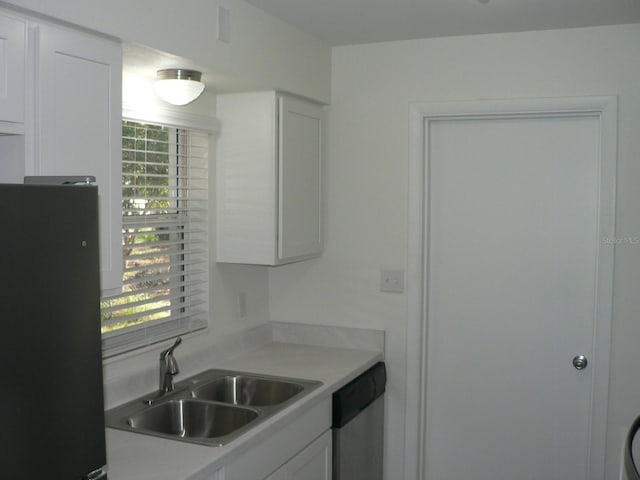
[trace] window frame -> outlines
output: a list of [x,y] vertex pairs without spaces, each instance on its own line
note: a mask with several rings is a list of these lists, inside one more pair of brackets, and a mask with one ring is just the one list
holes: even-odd
[[[205,308],[204,320],[192,322],[187,318],[175,318],[173,314],[170,317],[127,327],[103,334],[103,356],[106,358],[150,345],[175,336],[197,331],[206,331],[209,323],[210,277],[209,266],[211,255],[211,247],[207,237],[211,234],[212,222],[210,203],[212,198],[212,185],[208,174],[206,180],[206,203],[209,208],[204,214],[205,218],[203,226],[206,231],[207,239],[204,244],[206,263],[204,277],[204,289],[206,293],[199,293],[206,303]],[[178,142],[176,135],[180,135],[179,130],[186,130],[198,135],[207,135],[207,156],[202,160],[207,167],[214,152],[212,142],[213,134],[218,133],[218,121],[212,117],[189,114],[177,114],[171,111],[157,112],[151,116],[140,115],[125,108],[121,126],[126,121],[166,126],[173,129],[174,134],[170,136],[175,147]],[[177,160],[178,156],[185,153],[183,148],[176,148],[171,157],[174,169],[182,169]],[[121,166],[119,189],[123,186],[123,170]],[[110,291],[104,299],[113,297],[115,292]],[[174,176],[179,183],[180,172],[176,171]],[[183,260],[188,262],[189,258]]]

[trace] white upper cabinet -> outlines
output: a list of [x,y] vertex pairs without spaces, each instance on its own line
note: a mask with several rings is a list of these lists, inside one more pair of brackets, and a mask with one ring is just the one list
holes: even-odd
[[322,249],[321,211],[322,106],[314,102],[278,92],[254,92],[219,96],[217,108],[221,124],[221,131],[216,162],[216,246],[218,262],[270,265],[278,265],[320,256]]
[[26,163],[26,175],[95,175],[99,193],[99,221],[101,248],[101,285],[103,291],[120,287],[122,280],[121,213],[121,153],[122,53],[120,44],[108,39],[54,25],[42,23],[33,25],[32,32],[37,54],[34,84],[35,92],[35,111],[32,159]]
[[24,134],[25,95],[25,36],[26,28],[24,20],[8,16],[0,12],[0,133],[11,134]]

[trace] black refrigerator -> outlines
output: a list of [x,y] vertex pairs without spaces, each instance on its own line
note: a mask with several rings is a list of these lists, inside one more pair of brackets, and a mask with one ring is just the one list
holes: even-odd
[[0,477],[15,480],[49,479],[54,480],[106,479],[106,460],[99,301],[100,297],[97,186],[59,186],[4,184],[0,189]]

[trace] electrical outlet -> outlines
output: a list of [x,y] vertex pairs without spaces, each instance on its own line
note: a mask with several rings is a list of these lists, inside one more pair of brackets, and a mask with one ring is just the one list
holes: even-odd
[[382,269],[380,272],[380,292],[403,293],[404,291],[404,270],[401,269],[397,270],[390,270]]

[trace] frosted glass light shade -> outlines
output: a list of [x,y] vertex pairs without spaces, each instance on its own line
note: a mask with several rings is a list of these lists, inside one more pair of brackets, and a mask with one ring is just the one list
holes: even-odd
[[155,84],[155,90],[157,95],[165,101],[171,104],[179,106],[189,104],[199,97],[205,89],[205,85],[200,81],[202,73],[194,70],[178,69],[165,69],[157,71],[157,80]]

